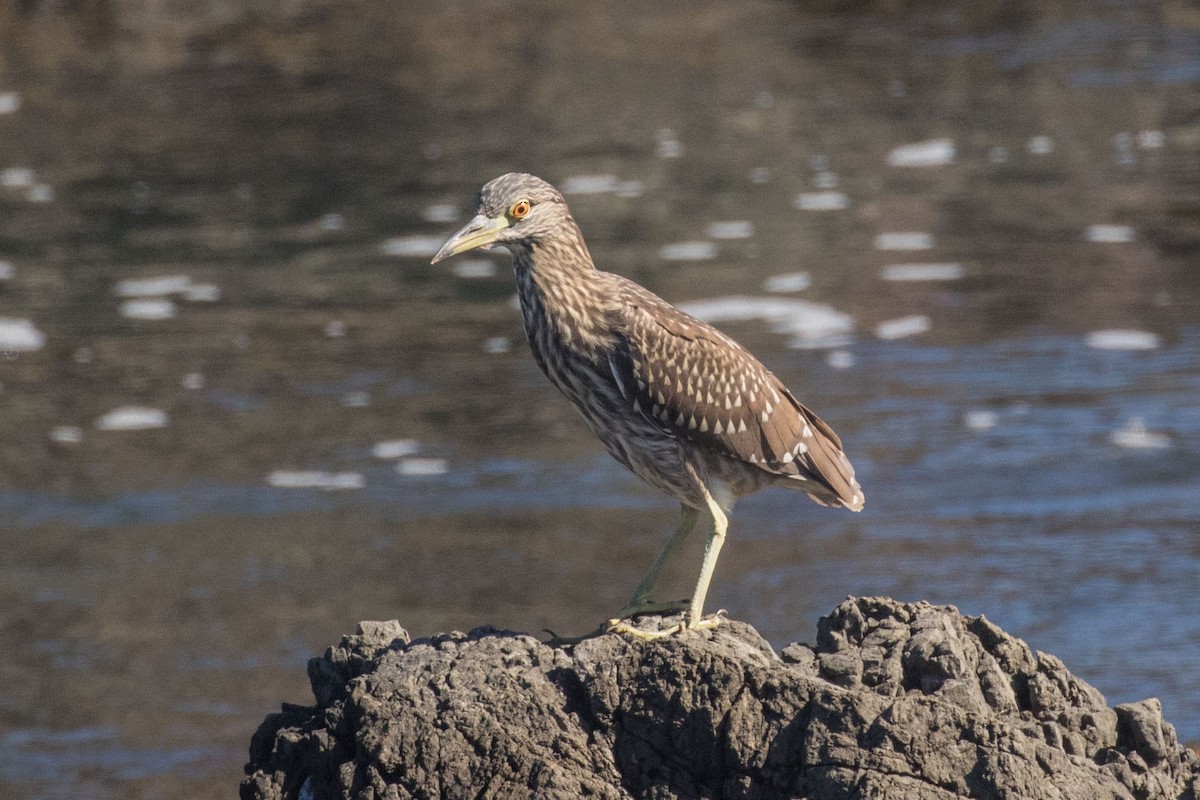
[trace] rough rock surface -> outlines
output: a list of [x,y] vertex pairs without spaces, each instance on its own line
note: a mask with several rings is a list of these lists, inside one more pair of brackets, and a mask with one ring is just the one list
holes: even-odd
[[820,621],[816,646],[791,644],[778,655],[750,626],[733,620],[717,629],[646,641],[610,633],[567,648],[552,648],[531,636],[485,628],[412,641],[397,622],[369,623],[308,665],[316,706],[289,706],[267,718],[254,735],[242,798],[874,798],[937,800],[956,798],[1100,799],[1105,798],[1199,798],[1200,758],[1179,744],[1156,699],[1109,708],[1100,692],[1072,675],[1056,657],[1032,650],[982,617],[963,617],[952,607],[902,603],[884,598],[850,598]]

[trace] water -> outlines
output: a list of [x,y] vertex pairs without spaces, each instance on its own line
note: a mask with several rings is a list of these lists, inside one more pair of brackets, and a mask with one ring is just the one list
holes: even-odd
[[[228,797],[255,724],[281,701],[307,702],[304,662],[362,619],[395,617],[417,635],[487,623],[528,630],[585,631],[621,606],[673,526],[677,509],[608,458],[533,365],[525,347],[506,255],[482,254],[432,268],[428,256],[467,217],[479,185],[508,169],[528,169],[562,186],[598,262],[712,318],[753,350],[842,435],[868,496],[862,514],[827,511],[782,490],[747,498],[737,509],[709,599],[780,644],[813,638],[816,618],[849,594],[951,603],[1056,654],[1115,703],[1156,695],[1184,739],[1200,740],[1200,622],[1194,610],[1200,568],[1200,286],[1195,279],[1200,143],[1191,115],[1200,82],[1191,12],[1160,15],[1155,5],[1101,4],[1025,18],[951,2],[913,14],[756,2],[695,9],[504,6],[513,17],[476,37],[473,4],[342,9],[291,18],[277,10],[231,24],[216,7],[176,16],[0,10],[0,181],[0,316],[9,326],[0,356],[0,794],[27,797]],[[700,559],[693,540],[665,578],[664,594],[686,594]]]

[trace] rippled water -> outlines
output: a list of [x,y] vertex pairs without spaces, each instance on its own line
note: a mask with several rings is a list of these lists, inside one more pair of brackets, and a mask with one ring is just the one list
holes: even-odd
[[[1117,703],[1157,695],[1184,739],[1200,739],[1200,623],[1194,609],[1200,570],[1200,289],[1195,272],[1200,229],[1200,21],[1186,3],[1087,5],[1030,16],[953,3],[901,16],[869,4],[811,9],[773,2],[613,11],[480,2],[437,7],[232,18],[215,5],[170,18],[55,15],[37,6],[0,10],[0,644],[0,794],[35,797],[228,797],[255,724],[281,701],[305,702],[304,662],[363,618],[398,618],[417,635],[487,623],[529,630],[583,631],[621,606],[674,523],[675,507],[610,460],[532,364],[524,343],[506,256],[493,254],[428,265],[441,240],[468,216],[477,186],[511,168],[536,172],[564,189],[598,262],[713,320],[751,348],[842,435],[868,496],[862,515],[827,511],[785,491],[759,494],[738,506],[709,599],[780,644],[812,637],[816,619],[848,594],[931,600],[983,615],[1052,653]],[[686,594],[700,559],[696,540],[667,577],[668,590]],[[537,34],[519,25],[520,11],[539,15]]]

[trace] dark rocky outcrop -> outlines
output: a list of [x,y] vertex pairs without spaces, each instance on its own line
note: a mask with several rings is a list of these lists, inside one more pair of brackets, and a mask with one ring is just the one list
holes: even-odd
[[875,598],[850,598],[820,621],[816,647],[793,643],[778,654],[749,626],[732,620],[714,631],[693,632],[649,642],[611,633],[568,648],[553,648],[530,636],[486,628],[412,641],[398,623],[368,623],[308,666],[317,705],[286,708],[267,718],[253,738],[242,798],[580,798],[876,798],[936,800],[955,798],[1097,799],[1102,798],[1196,798],[1200,788],[1200,758],[1179,744],[1156,699],[1109,708],[1099,691],[1075,677],[1052,655],[1035,652],[982,617],[964,617],[953,608]]

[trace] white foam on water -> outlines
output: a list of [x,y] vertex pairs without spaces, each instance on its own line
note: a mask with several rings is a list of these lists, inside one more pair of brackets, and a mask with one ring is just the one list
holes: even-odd
[[918,335],[931,329],[931,321],[927,315],[910,315],[878,323],[875,329],[875,333],[878,338],[885,340],[894,340]]
[[168,413],[160,409],[138,406],[123,406],[112,410],[97,419],[95,425],[99,430],[116,431],[126,431],[164,428],[169,424],[169,418]]
[[326,324],[323,331],[326,338],[340,338],[347,336],[347,327],[344,321],[340,320],[332,320]]
[[907,144],[897,147],[890,152],[887,158],[887,163],[894,167],[930,167],[947,165],[953,163],[956,153],[955,143],[949,138],[938,138],[920,142]]
[[5,91],[0,93],[0,114],[7,114],[14,113],[19,110],[22,104],[22,99],[20,94],[15,91]]
[[119,312],[124,318],[143,320],[161,320],[170,319],[176,316],[177,308],[174,302],[169,299],[160,297],[148,297],[128,300],[120,304]]
[[1051,137],[1044,135],[1037,135],[1030,138],[1027,143],[1027,148],[1030,153],[1036,155],[1046,155],[1054,151],[1054,143]]
[[802,193],[796,196],[793,202],[794,207],[803,211],[836,211],[846,209],[849,205],[849,198],[842,191],[826,190],[827,191],[808,192]]
[[191,277],[184,275],[170,275],[120,280],[114,287],[114,294],[120,297],[158,297],[187,292],[192,286]]
[[444,241],[443,237],[428,235],[409,235],[389,238],[380,246],[381,253],[388,256],[405,257],[432,257],[437,253]]
[[1172,441],[1170,436],[1164,433],[1147,430],[1144,421],[1139,417],[1132,417],[1123,427],[1112,432],[1109,438],[1112,443],[1120,447],[1131,449],[1165,449],[1172,447]]
[[457,206],[449,203],[436,203],[425,207],[422,211],[422,218],[427,222],[438,224],[446,224],[455,222],[460,219],[460,212]]
[[488,338],[483,344],[483,351],[490,354],[501,354],[509,352],[511,348],[511,342],[507,337],[501,336]]
[[36,181],[36,174],[33,169],[20,167],[10,167],[0,171],[0,186],[12,189],[27,189],[33,186]]
[[1009,159],[1009,153],[1007,148],[1003,146],[998,145],[992,147],[988,153],[988,159],[991,164],[1001,164],[1006,163]]
[[659,129],[657,136],[657,153],[660,158],[666,159],[677,158],[683,156],[683,147],[671,129]]
[[219,301],[221,296],[221,290],[216,284],[193,284],[187,287],[181,294],[182,299],[189,302],[201,302],[206,303]]
[[579,195],[615,193],[621,185],[619,178],[611,174],[595,174],[570,176],[561,183],[560,188],[564,195],[571,194]]
[[316,489],[327,491],[362,489],[366,483],[364,476],[356,472],[342,472],[336,473],[316,470],[302,471],[276,470],[268,475],[267,484],[279,488]]
[[659,250],[660,259],[671,261],[689,261],[710,260],[716,258],[717,254],[716,245],[708,241],[686,241],[664,245]]
[[829,306],[801,299],[774,297],[730,296],[681,304],[680,309],[704,321],[715,324],[732,321],[765,320],[774,332],[794,336],[788,346],[795,348],[841,346],[854,330],[854,321],[852,317]]
[[1133,166],[1137,161],[1137,156],[1133,149],[1135,140],[1133,135],[1126,132],[1119,132],[1113,136],[1113,145],[1116,152],[1116,161],[1119,165],[1126,166]]
[[0,280],[5,281],[12,280],[15,276],[15,268],[11,261],[5,260],[0,260]]
[[321,217],[318,223],[320,230],[328,232],[335,232],[342,231],[345,226],[345,219],[343,215],[335,212],[336,213],[328,213]]
[[843,349],[836,349],[828,352],[825,357],[826,362],[831,368],[842,370],[848,369],[853,367],[855,363],[855,359],[851,351]]
[[771,178],[771,173],[769,169],[765,167],[755,167],[749,174],[750,181],[757,185],[762,185],[768,183]]
[[889,251],[915,251],[932,249],[934,245],[934,238],[932,234],[921,232],[885,232],[876,236],[874,243],[875,249]]
[[37,183],[27,189],[26,198],[29,202],[41,204],[46,204],[54,201],[55,195],[55,190],[51,185],[43,183]]
[[371,403],[370,393],[364,391],[357,391],[348,393],[341,398],[341,406],[348,408],[360,408],[369,407]]
[[755,228],[752,222],[745,220],[712,221],[707,227],[706,233],[710,238],[722,240],[745,239],[753,237],[755,233]]
[[958,263],[915,263],[911,264],[893,264],[884,266],[881,270],[882,280],[896,282],[945,281],[962,279],[964,273],[962,265]]
[[195,391],[203,388],[205,384],[205,378],[200,372],[192,372],[183,376],[180,382],[182,387],[188,390]]
[[420,451],[421,447],[417,440],[409,438],[388,440],[376,443],[372,448],[373,457],[384,460],[392,460],[414,455]]
[[1088,333],[1085,340],[1087,345],[1095,349],[1136,351],[1158,349],[1161,345],[1161,339],[1157,334],[1147,331],[1128,329],[1103,329]]
[[998,424],[999,416],[996,411],[988,410],[971,410],[964,414],[962,420],[965,427],[972,430],[981,431],[990,429],[994,427]]
[[50,440],[61,444],[78,444],[82,442],[84,434],[82,429],[76,426],[55,426],[49,433]]
[[1161,130],[1142,130],[1136,136],[1136,141],[1138,146],[1143,149],[1160,149],[1166,146],[1166,136]]
[[0,317],[0,351],[21,352],[31,352],[39,350],[45,345],[46,337],[30,320]]
[[765,291],[773,293],[787,293],[803,291],[811,287],[811,277],[810,273],[802,271],[774,275],[767,278],[764,282],[763,287]]
[[457,277],[465,279],[485,279],[495,277],[497,273],[497,267],[494,261],[487,259],[464,259],[454,263],[451,269],[453,274]]
[[837,174],[829,170],[825,170],[820,172],[815,176],[814,183],[817,189],[824,190],[832,190],[837,188],[839,183],[839,178]]
[[620,183],[615,192],[618,197],[625,199],[630,199],[639,197],[644,193],[645,187],[643,181],[632,179]]
[[445,459],[435,458],[410,457],[401,459],[397,464],[395,469],[398,474],[404,476],[434,476],[448,473],[448,463]]
[[1135,238],[1134,228],[1125,225],[1107,224],[1093,224],[1088,227],[1085,233],[1085,239],[1090,242],[1111,244],[1132,242]]

